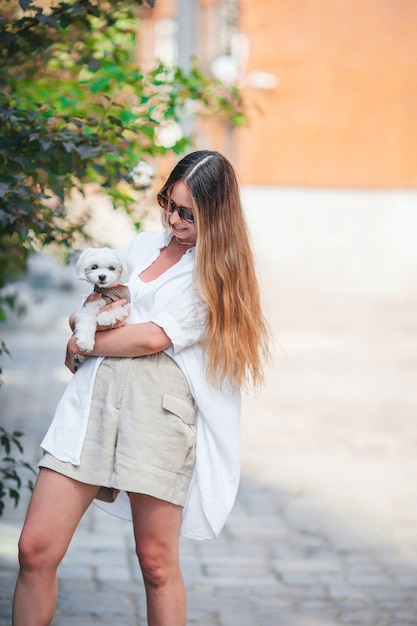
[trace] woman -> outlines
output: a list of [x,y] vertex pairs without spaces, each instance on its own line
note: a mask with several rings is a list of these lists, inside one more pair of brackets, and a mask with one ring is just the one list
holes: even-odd
[[[13,626],[46,626],[52,621],[56,605],[57,589],[56,572],[80,519],[93,500],[112,513],[132,519],[137,551],[146,589],[149,626],[186,626],[186,597],[179,562],[179,535],[197,539],[217,537],[233,505],[239,481],[239,429],[240,387],[262,382],[262,360],[267,354],[267,331],[260,307],[259,292],[235,174],[229,162],[216,151],[196,151],[179,161],[157,196],[163,211],[164,231],[139,234],[125,252],[132,271],[129,284],[133,307],[128,323],[123,318],[116,328],[99,328],[91,357],[77,370],[57,408],[52,424],[41,446],[45,450],[19,544],[20,571],[16,587],[13,614]],[[73,373],[80,354],[73,335],[67,345],[66,364]]]

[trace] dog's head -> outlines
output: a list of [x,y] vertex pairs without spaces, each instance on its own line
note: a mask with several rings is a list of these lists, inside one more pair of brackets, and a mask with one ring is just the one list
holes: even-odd
[[81,253],[76,265],[76,274],[79,279],[89,281],[91,284],[103,287],[111,287],[120,283],[124,283],[128,280],[129,274],[128,269],[119,252],[107,247],[101,248],[88,248]]

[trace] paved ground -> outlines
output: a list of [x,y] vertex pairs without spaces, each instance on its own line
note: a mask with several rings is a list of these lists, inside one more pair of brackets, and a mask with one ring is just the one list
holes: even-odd
[[[284,275],[262,268],[270,320],[276,337],[275,359],[267,373],[267,386],[257,398],[245,398],[243,416],[243,477],[236,506],[218,542],[182,542],[182,559],[189,600],[189,624],[220,626],[417,626],[417,382],[417,299],[408,293],[386,298],[376,294],[336,294],[286,286]],[[60,570],[60,596],[54,626],[120,625],[141,626],[146,625],[144,592],[134,555],[130,524],[116,520],[93,507],[87,512]],[[25,431],[25,453],[34,461],[38,456],[38,446],[68,377],[62,363],[67,333],[66,316],[79,297],[75,292],[52,289],[43,292],[44,299],[33,307],[33,317],[7,325],[6,341],[13,358],[2,358],[5,385],[0,393],[2,424]],[[23,505],[1,517],[0,546],[0,626],[10,623],[10,604],[16,571],[16,544],[24,513]]]

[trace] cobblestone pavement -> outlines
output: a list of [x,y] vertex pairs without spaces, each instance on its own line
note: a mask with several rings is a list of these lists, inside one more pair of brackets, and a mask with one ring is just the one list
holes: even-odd
[[[277,339],[274,363],[268,368],[266,388],[256,397],[245,397],[243,413],[243,477],[236,505],[218,542],[182,542],[182,563],[188,594],[189,624],[217,626],[417,626],[417,417],[417,300],[403,297],[352,296],[300,292],[283,297],[272,273],[266,274],[264,283],[268,296],[269,317]],[[130,524],[113,518],[91,506],[82,522],[60,570],[60,593],[54,626],[120,625],[141,626],[146,624],[144,591],[133,548]],[[76,291],[44,290],[44,299],[33,305],[33,316],[8,324],[5,339],[13,357],[2,360],[4,387],[0,393],[2,425],[25,431],[25,454],[34,462],[38,457],[38,446],[68,377],[62,362],[67,335],[66,316],[79,299]],[[0,626],[10,624],[10,604],[16,573],[16,545],[25,510],[24,503],[15,510],[11,509],[1,518],[0,579]]]

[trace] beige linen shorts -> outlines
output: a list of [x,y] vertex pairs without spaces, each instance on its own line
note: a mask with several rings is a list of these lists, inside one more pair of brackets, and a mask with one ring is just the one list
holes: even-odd
[[98,498],[109,501],[115,498],[119,490],[146,494],[182,506],[184,502],[195,459],[195,404],[184,375],[175,362],[162,351],[156,355],[134,358],[106,358],[101,362],[96,377],[87,431],[79,467],[59,460],[45,452],[38,466],[53,470],[84,483],[101,486]]

